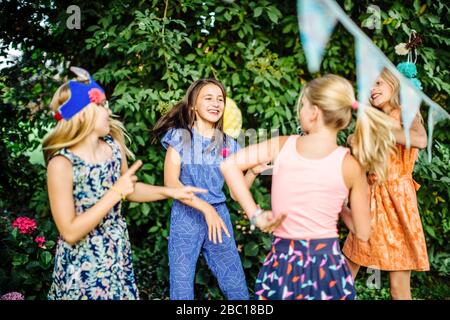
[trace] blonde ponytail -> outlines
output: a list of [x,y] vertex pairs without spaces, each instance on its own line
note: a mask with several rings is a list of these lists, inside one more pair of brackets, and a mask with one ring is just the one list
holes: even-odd
[[[390,154],[394,150],[395,141],[391,131],[392,125],[392,121],[390,117],[372,107],[366,107],[358,115],[352,146],[352,150],[355,157],[360,163],[364,169],[370,173],[376,173],[380,180],[384,180],[387,176],[388,162]],[[301,95],[306,97],[310,103],[320,108],[323,114],[324,124],[329,127],[339,130],[345,129],[350,124],[352,109],[356,100],[353,87],[349,81],[337,75],[330,74],[314,79],[303,88]],[[301,99],[299,99],[299,108],[301,104]]]
[[380,181],[386,180],[387,176],[390,154],[394,151],[395,141],[392,131],[392,119],[387,115],[373,107],[367,106],[358,115],[355,128],[354,136],[352,142],[352,151],[354,156],[360,163],[364,169],[370,173],[375,173]]

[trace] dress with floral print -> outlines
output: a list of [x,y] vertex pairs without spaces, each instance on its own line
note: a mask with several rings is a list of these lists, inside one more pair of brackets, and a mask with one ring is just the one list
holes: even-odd
[[[111,299],[139,299],[131,258],[131,248],[125,219],[121,212],[121,202],[118,202],[102,220],[97,227],[81,240],[73,246],[66,242],[60,237],[57,244],[52,284],[48,296],[49,300],[62,299],[100,300]],[[73,192],[76,214],[80,215],[98,202],[118,179],[121,173],[121,156],[120,149],[111,136],[105,136],[104,141],[112,148],[113,154],[111,159],[103,162],[94,164],[88,163],[64,147],[58,154],[64,156],[72,162],[73,170]]]

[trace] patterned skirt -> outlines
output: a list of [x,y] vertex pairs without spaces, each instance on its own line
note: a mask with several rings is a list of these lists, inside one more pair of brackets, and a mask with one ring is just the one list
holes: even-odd
[[337,238],[302,240],[281,239],[276,237],[273,241],[271,251],[266,258],[257,278],[255,288],[255,298],[261,300],[353,300],[356,296],[353,280],[345,258],[341,252]]

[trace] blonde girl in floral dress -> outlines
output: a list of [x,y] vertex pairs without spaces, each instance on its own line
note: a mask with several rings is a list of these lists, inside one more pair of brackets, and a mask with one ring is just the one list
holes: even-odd
[[141,202],[156,201],[170,197],[178,199],[191,199],[195,192],[204,192],[204,190],[192,187],[174,188],[159,187],[137,182],[136,172],[142,163],[138,161],[128,169],[127,156],[132,154],[124,144],[124,132],[122,124],[112,118],[103,90],[84,69],[71,68],[78,76],[80,81],[72,80],[62,85],[55,93],[50,105],[57,123],[55,128],[47,135],[43,142],[44,155],[47,165],[47,179],[49,199],[53,217],[60,234],[57,244],[52,284],[47,299],[138,299],[139,297],[132,265],[130,243],[125,219],[121,212],[122,200]]

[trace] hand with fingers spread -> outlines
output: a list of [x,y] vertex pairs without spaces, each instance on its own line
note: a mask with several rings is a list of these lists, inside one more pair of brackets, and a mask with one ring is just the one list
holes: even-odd
[[260,230],[264,232],[271,233],[275,229],[285,220],[286,216],[284,213],[274,219],[272,211],[264,211],[263,213],[259,215],[256,219],[256,225]]
[[142,165],[142,161],[138,160],[120,177],[111,189],[121,194],[122,200],[125,200],[127,196],[133,193],[135,189],[135,185],[138,179],[137,178],[135,174],[137,171]]
[[211,205],[203,212],[208,228],[208,239],[217,245],[217,241],[222,244],[222,229],[228,237],[232,237],[231,236],[224,222],[215,209]]
[[200,188],[189,186],[183,186],[185,187],[174,188],[170,188],[169,195],[171,198],[179,200],[193,200],[195,193],[206,193],[209,191],[208,190]]

